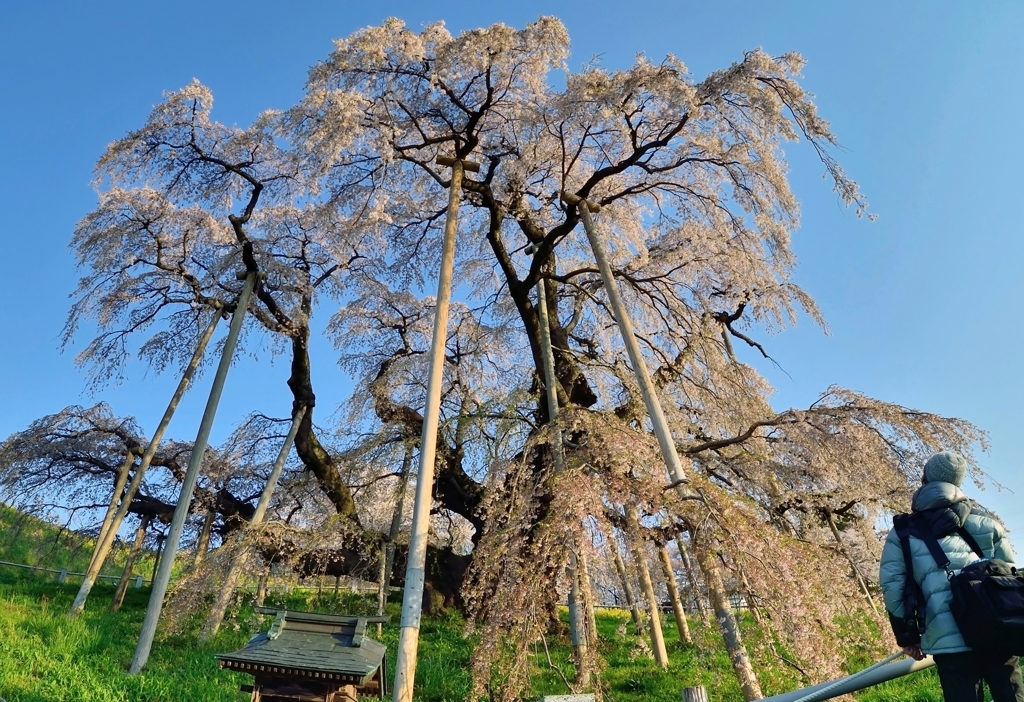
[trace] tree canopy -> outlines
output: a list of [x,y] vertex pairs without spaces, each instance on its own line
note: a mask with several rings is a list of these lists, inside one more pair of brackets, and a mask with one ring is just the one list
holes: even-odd
[[[750,51],[724,69],[697,80],[674,55],[612,71],[595,62],[570,71],[568,33],[556,18],[544,17],[523,29],[497,25],[452,36],[440,22],[414,32],[395,18],[337,41],[334,52],[311,69],[303,100],[288,110],[262,113],[246,128],[214,122],[212,92],[198,81],[166,95],[141,128],[112,143],[97,165],[98,207],[77,226],[72,245],[83,272],[64,332],[69,345],[86,322],[99,330],[78,356],[98,386],[121,376],[128,355],[138,353],[160,371],[186,362],[209,316],[232,310],[243,270],[261,272],[243,342],[287,356],[294,411],[307,407],[295,444],[303,469],[317,487],[306,495],[338,513],[335,521],[307,523],[342,534],[351,567],[370,562],[386,525],[375,500],[397,486],[397,466],[421,433],[435,276],[450,177],[438,158],[468,159],[482,166],[464,179],[456,258],[457,284],[448,337],[434,499],[438,534],[470,533],[471,553],[463,539],[434,540],[441,572],[431,589],[438,602],[467,604],[482,632],[475,671],[480,692],[497,666],[507,672],[492,695],[513,700],[524,684],[528,647],[547,621],[571,544],[582,543],[596,556],[627,530],[626,511],[636,507],[646,535],[663,543],[681,533],[700,550],[703,566],[721,565],[732,589],[745,592],[765,614],[763,621],[810,672],[832,670],[843,652],[814,644],[839,612],[862,611],[878,548],[877,519],[905,504],[924,457],[941,448],[971,453],[984,434],[970,424],[828,387],[810,408],[776,411],[769,383],[735,346],[750,347],[760,362],[771,363],[764,336],[794,324],[800,314],[825,325],[813,300],[794,280],[791,238],[800,223],[783,147],[797,141],[814,151],[839,200],[863,216],[867,202],[833,156],[837,140],[800,83],[801,57]],[[618,282],[682,456],[690,462],[692,499],[681,499],[670,487],[579,214],[563,192],[594,202]],[[314,422],[315,373],[309,357],[310,318],[322,314],[342,371],[356,379],[338,434]],[[536,295],[547,297],[567,470],[554,473]],[[838,557],[858,576],[835,581]]]

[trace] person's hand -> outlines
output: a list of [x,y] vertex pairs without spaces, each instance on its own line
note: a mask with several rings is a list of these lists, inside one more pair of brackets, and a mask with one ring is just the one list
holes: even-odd
[[922,660],[925,656],[919,644],[914,644],[916,645],[902,647],[904,654],[918,661]]

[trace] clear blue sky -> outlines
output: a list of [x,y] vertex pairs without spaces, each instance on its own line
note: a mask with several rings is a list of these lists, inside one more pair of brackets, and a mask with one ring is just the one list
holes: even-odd
[[[561,17],[573,38],[572,68],[599,54],[606,67],[625,67],[639,51],[655,59],[674,52],[698,78],[759,46],[774,54],[796,49],[807,57],[806,83],[845,147],[840,160],[864,189],[879,220],[871,225],[839,206],[808,149],[790,145],[795,190],[803,205],[803,223],[794,245],[800,260],[796,279],[819,301],[832,329],[827,337],[806,321],[766,342],[789,376],[761,363],[778,389],[776,406],[807,405],[829,384],[840,384],[882,399],[970,420],[991,432],[993,450],[981,457],[984,469],[1015,493],[990,491],[977,495],[1017,530],[1024,530],[1021,424],[1024,372],[1018,362],[1024,339],[1019,301],[1024,290],[1020,166],[1024,158],[1024,56],[1024,5],[1017,2],[699,2],[684,0],[633,2],[300,2],[283,5],[262,0],[242,2],[24,2],[0,0],[0,410],[0,438],[68,404],[107,399],[118,413],[136,415],[151,431],[174,382],[134,366],[129,383],[88,398],[71,353],[60,354],[56,346],[77,275],[67,246],[74,226],[97,202],[89,184],[93,165],[108,142],[139,126],[163,92],[198,78],[215,91],[215,118],[245,125],[263,109],[288,107],[299,98],[307,69],[331,50],[331,40],[394,15],[413,26],[443,18],[453,31],[500,22],[520,26],[545,13]],[[219,440],[251,409],[282,416],[288,410],[285,363],[265,357],[240,362],[230,378],[213,440]],[[319,407],[333,407],[343,399],[347,384],[323,343],[315,349]],[[193,438],[210,376],[197,386],[170,430],[174,437]]]

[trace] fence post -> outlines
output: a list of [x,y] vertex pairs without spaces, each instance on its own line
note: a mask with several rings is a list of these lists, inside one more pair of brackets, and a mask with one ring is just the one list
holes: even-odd
[[64,584],[66,581],[68,573],[68,568],[63,568],[58,575],[57,582],[59,584]]
[[144,583],[144,576],[140,573],[135,579],[135,583],[134,585],[135,589],[141,589]]

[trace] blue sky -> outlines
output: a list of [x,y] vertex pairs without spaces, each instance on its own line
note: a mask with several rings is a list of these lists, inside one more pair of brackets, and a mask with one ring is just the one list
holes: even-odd
[[[698,78],[759,46],[771,53],[799,50],[808,60],[805,82],[844,145],[839,159],[864,190],[879,221],[868,224],[840,206],[809,149],[791,144],[792,181],[803,208],[802,226],[796,237],[797,281],[819,301],[831,328],[829,337],[806,321],[765,341],[786,372],[758,363],[777,388],[776,406],[807,405],[829,384],[838,384],[885,400],[970,420],[992,433],[992,451],[981,456],[983,468],[1014,493],[990,490],[978,495],[1015,529],[1024,529],[1024,478],[1019,438],[1024,377],[1018,361],[1024,338],[1019,301],[1024,293],[1020,163],[1024,157],[1024,76],[1023,72],[1024,5],[1013,2],[693,2],[689,0],[634,2],[293,2],[286,10],[272,2],[23,2],[0,0],[0,300],[0,437],[68,404],[108,400],[120,414],[133,414],[151,431],[171,391],[173,379],[154,376],[136,364],[126,385],[84,397],[84,376],[73,367],[74,351],[59,353],[59,337],[77,275],[67,246],[75,223],[95,206],[91,169],[108,142],[141,125],[161,94],[198,78],[214,90],[216,119],[246,125],[263,109],[288,107],[299,98],[307,69],[331,50],[331,40],[396,15],[413,27],[442,18],[452,31],[500,22],[521,26],[545,13],[564,20],[573,40],[573,69],[598,54],[607,68],[625,67],[639,51],[655,59],[674,52]],[[246,412],[287,413],[286,364],[263,357],[239,361],[231,375],[213,439],[222,439]],[[346,380],[333,363],[328,345],[315,347],[319,407],[333,407],[344,398]],[[209,373],[184,403],[169,435],[192,439],[207,390]]]

